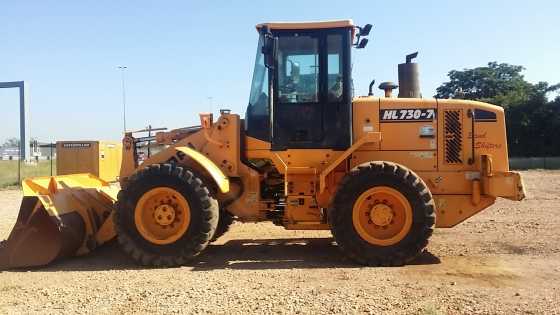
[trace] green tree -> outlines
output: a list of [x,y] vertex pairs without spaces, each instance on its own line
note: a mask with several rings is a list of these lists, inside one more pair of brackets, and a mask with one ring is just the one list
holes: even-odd
[[505,63],[489,62],[488,66],[471,69],[457,70],[453,70],[448,73],[450,81],[443,84],[437,88],[435,98],[457,98],[474,100],[478,100],[503,106],[505,108],[523,103],[527,101],[530,94],[534,88],[532,84],[526,81],[521,73],[524,69],[524,66],[512,65]]
[[560,96],[551,102],[547,101],[545,93],[533,95],[526,103],[524,103],[506,110],[506,121],[508,136],[509,151],[512,156],[560,156]]
[[[19,144],[20,142],[18,138],[12,137],[13,138],[8,138],[0,147],[19,147]],[[29,141],[29,146],[33,145],[37,140],[38,142],[37,138],[33,137],[31,137]]]
[[19,147],[19,139],[17,138],[8,138],[4,143],[2,146],[5,147]]

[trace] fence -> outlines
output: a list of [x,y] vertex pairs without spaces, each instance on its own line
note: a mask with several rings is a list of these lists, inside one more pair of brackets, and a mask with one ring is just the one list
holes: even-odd
[[[19,185],[22,179],[29,177],[56,175],[56,155],[52,153],[49,156],[33,157],[31,161],[20,161],[16,157],[11,159],[0,159],[0,188]],[[534,169],[560,169],[560,157],[533,157],[527,158],[511,157],[509,160],[511,169],[515,170]]]
[[510,168],[513,169],[560,169],[560,157],[511,157],[509,160]]
[[[40,146],[41,150],[38,149],[33,151],[30,161],[19,160],[19,154],[12,155],[10,150],[4,150],[0,156],[0,188],[2,188],[19,185],[22,179],[30,177],[45,176],[56,175],[56,154],[54,150],[54,144],[45,144]],[[19,149],[15,149],[16,153],[19,152]]]

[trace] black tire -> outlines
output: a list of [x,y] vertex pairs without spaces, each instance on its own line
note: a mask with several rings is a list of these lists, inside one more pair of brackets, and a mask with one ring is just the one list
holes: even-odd
[[[115,228],[119,243],[124,252],[140,265],[162,267],[170,267],[183,265],[204,250],[215,232],[218,220],[218,213],[219,209],[217,201],[212,197],[201,179],[194,175],[192,171],[177,166],[173,164],[154,164],[136,173],[130,177],[126,187],[119,192],[114,219]],[[139,232],[135,224],[134,213],[137,202],[145,192],[157,187],[169,187],[180,193],[188,201],[190,210],[190,222],[184,235],[171,244],[159,245],[146,240]]]
[[234,221],[234,216],[230,214],[227,210],[221,209],[220,212],[218,224],[214,235],[211,240],[212,243],[229,231],[230,228]]
[[[434,203],[431,193],[420,177],[406,167],[395,163],[385,162],[372,162],[363,164],[349,172],[341,182],[329,212],[329,220],[334,238],[341,249],[352,260],[363,265],[378,266],[401,266],[416,258],[425,248],[428,244],[428,240],[433,232],[435,222]],[[352,218],[354,204],[362,193],[376,186],[387,186],[400,192],[408,201],[412,209],[412,224],[410,229],[403,239],[394,244],[386,246],[375,245],[363,239],[355,229]]]

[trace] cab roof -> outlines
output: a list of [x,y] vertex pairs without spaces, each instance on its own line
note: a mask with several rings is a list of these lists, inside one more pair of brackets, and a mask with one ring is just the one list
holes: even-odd
[[272,30],[288,30],[315,29],[338,28],[354,28],[353,20],[349,19],[343,20],[320,21],[306,22],[273,22],[261,23],[256,25],[257,31],[261,28],[266,25]]

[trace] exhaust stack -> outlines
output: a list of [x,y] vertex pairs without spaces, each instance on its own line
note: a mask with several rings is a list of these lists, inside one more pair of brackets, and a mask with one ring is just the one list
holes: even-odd
[[419,68],[417,63],[412,62],[412,59],[416,58],[419,52],[415,52],[406,56],[406,63],[398,64],[398,69],[399,91],[398,98],[421,98],[419,78]]

